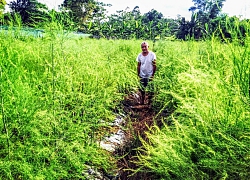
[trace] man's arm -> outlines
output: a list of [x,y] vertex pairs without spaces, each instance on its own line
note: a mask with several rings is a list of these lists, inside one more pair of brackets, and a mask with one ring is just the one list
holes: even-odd
[[140,72],[141,62],[138,62],[137,69],[137,73],[140,78]]
[[155,58],[152,62],[153,68],[153,73],[152,75],[153,77],[156,71],[156,60]]

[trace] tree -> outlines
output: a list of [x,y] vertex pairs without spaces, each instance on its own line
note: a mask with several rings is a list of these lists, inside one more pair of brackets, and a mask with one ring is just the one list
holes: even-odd
[[144,14],[142,18],[142,22],[145,26],[147,31],[146,33],[149,35],[147,38],[154,40],[157,35],[161,34],[160,31],[161,27],[165,25],[165,23],[163,23],[163,14],[153,9],[152,10]]
[[217,16],[221,10],[223,6],[223,2],[227,0],[191,0],[194,2],[194,6],[190,7],[189,10],[189,11],[193,11],[191,12],[198,10],[199,13],[202,13],[207,15],[211,18],[213,18],[217,17]]
[[71,11],[76,22],[77,23],[80,25],[84,24],[87,20],[91,20],[93,17],[94,12],[96,12],[99,10],[100,10],[97,2],[93,0],[64,0],[62,6],[61,4],[62,8],[63,9]]
[[92,14],[92,18],[86,23],[84,23],[82,29],[78,29],[81,31],[90,33],[97,36],[101,35],[101,36],[103,35],[99,34],[102,24],[102,22],[106,20],[106,11],[105,6],[111,6],[111,4],[105,4],[101,2],[97,2],[97,5]]
[[47,6],[44,4],[40,3],[36,0],[15,0],[17,1],[12,1],[8,4],[11,10],[12,15],[13,14],[17,13],[21,16],[22,22],[22,23],[27,24],[33,23],[35,18],[36,20],[38,17],[42,17],[44,14],[44,12],[48,10]]
[[178,24],[175,20],[171,19],[165,19],[162,14],[153,9],[147,13],[141,15],[140,11],[138,6],[136,6],[130,11],[128,7],[124,10],[115,11],[117,12],[109,16],[107,20],[100,23],[99,30],[97,26],[91,25],[96,28],[90,28],[90,33],[97,37],[115,38],[128,39],[134,38],[139,39],[149,39],[153,40],[161,38],[173,36],[178,29]]
[[203,34],[212,33],[217,26],[217,24],[213,23],[213,20],[217,18],[220,13],[223,6],[223,2],[227,0],[191,0],[194,2],[194,6],[190,7],[188,11],[192,11],[192,14],[190,24],[190,28],[189,32],[192,33],[191,36],[196,35],[194,36],[198,38],[201,37]]

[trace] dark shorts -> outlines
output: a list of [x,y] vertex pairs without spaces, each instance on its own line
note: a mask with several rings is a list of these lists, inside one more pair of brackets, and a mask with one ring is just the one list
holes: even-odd
[[142,91],[146,91],[147,88],[150,92],[153,92],[154,88],[153,87],[153,83],[151,79],[149,78],[140,78],[140,90]]

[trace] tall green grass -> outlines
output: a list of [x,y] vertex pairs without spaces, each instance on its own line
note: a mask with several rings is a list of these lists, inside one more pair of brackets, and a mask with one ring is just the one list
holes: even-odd
[[124,92],[132,91],[137,84],[135,57],[140,47],[138,41],[114,41],[87,39],[71,39],[59,29],[47,28],[43,38],[34,38],[15,36],[11,33],[1,33],[0,56],[1,74],[0,78],[1,86],[0,96],[1,104],[0,126],[1,130],[0,137],[0,175],[1,179],[84,179],[84,171],[91,166],[107,172],[116,166],[115,159],[108,153],[100,148],[97,142],[100,138],[98,134],[99,127],[103,125],[103,121],[109,122],[114,120],[118,111],[117,106],[124,97]]
[[[101,138],[99,134],[100,127],[104,126],[103,121],[109,122],[114,120],[116,113],[122,112],[119,105],[125,95],[137,90],[138,84],[135,59],[140,50],[140,40],[71,39],[61,26],[51,23],[45,29],[45,36],[41,38],[34,38],[21,35],[17,32],[0,33],[0,80],[1,84],[0,95],[0,137],[0,178],[5,179],[86,179],[83,172],[91,166],[109,173],[115,167],[116,159],[110,154],[100,148],[97,142]],[[163,127],[153,126],[147,133],[148,140],[141,139],[143,146],[138,149],[139,167],[136,171],[151,172],[164,179],[246,179],[249,175],[249,124],[249,41],[247,33],[244,44],[237,41],[222,43],[214,37],[210,40],[197,42],[193,41],[158,41],[154,44],[153,48],[157,55],[157,72],[154,79],[155,87],[155,94],[153,107],[158,113],[155,120],[162,121]],[[163,115],[167,111],[170,116]]]
[[146,171],[155,173],[163,179],[248,179],[250,174],[249,152],[250,148],[249,133],[250,128],[249,85],[249,54],[250,54],[248,33],[243,44],[238,41],[223,43],[214,37],[210,40],[198,42],[191,41],[187,42],[159,42],[156,51],[160,54],[158,62],[159,66],[159,71],[155,80],[159,90],[157,97],[155,97],[155,103],[161,107],[161,112],[171,109],[173,113],[168,117],[162,117],[163,126],[159,127],[156,125],[147,132],[148,141],[142,139],[143,146],[138,149],[138,156],[139,160],[137,163],[139,167],[135,172],[140,171]]

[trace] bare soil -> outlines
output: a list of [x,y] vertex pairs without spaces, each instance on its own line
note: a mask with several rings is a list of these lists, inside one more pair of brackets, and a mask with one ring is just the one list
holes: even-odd
[[145,141],[147,138],[145,132],[149,130],[149,128],[153,125],[155,120],[154,117],[156,113],[152,108],[152,104],[148,104],[148,97],[146,94],[145,101],[146,102],[143,106],[139,104],[139,99],[140,93],[138,93],[129,95],[124,98],[123,105],[123,111],[127,114],[126,125],[127,129],[126,132],[126,136],[127,142],[125,146],[119,149],[114,154],[122,158],[118,160],[118,167],[120,170],[120,180],[154,180],[158,178],[154,174],[143,172],[136,173],[132,171],[138,168],[136,164],[133,162],[137,160],[136,154],[137,152],[136,148],[140,147],[141,143],[139,137],[143,138]]

